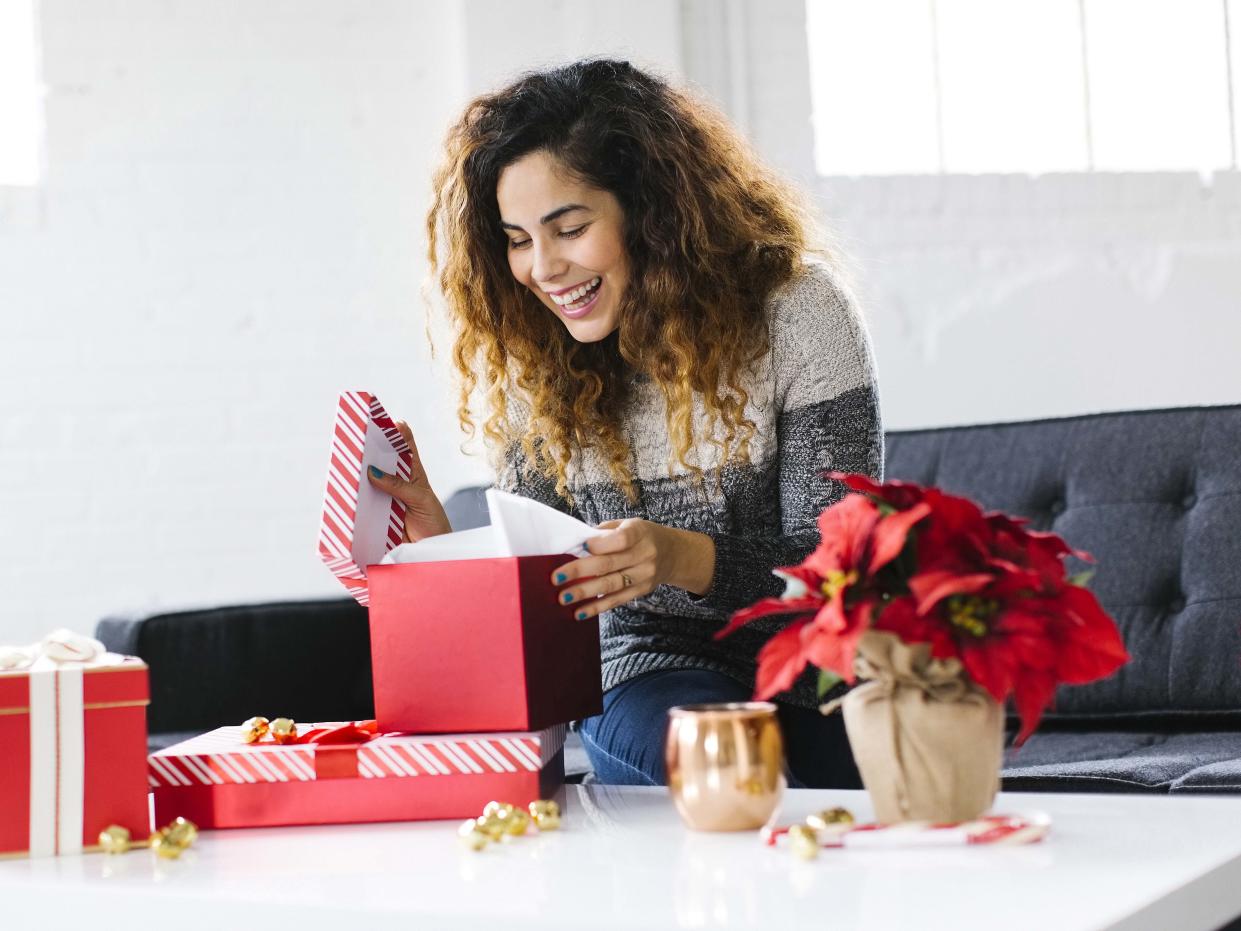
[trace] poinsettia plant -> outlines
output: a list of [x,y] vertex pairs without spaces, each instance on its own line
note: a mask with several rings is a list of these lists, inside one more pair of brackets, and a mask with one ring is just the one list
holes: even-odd
[[1071,549],[1059,535],[1026,529],[1026,520],[982,511],[972,500],[905,482],[879,483],[861,474],[829,473],[853,492],[823,511],[818,520],[821,542],[802,564],[774,570],[787,583],[785,592],[737,612],[717,637],[724,636],[763,616],[793,615],[759,652],[756,698],[765,699],[789,688],[808,664],[820,668],[820,695],[841,679],[852,683],[854,659],[860,637],[869,629],[888,632],[905,641],[928,643],[933,658],[958,658],[969,678],[1001,704],[1011,695],[1021,723],[1017,745],[1030,736],[1061,683],[1085,683],[1109,675],[1129,659],[1117,627],[1085,585],[1086,576],[1068,576],[1064,559],[1070,555],[1089,561],[1089,554]]

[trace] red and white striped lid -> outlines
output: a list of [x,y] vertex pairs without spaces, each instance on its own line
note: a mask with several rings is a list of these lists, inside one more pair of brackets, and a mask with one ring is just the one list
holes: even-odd
[[[366,743],[347,746],[356,752],[358,778],[395,778],[468,775],[494,773],[536,772],[549,763],[563,747],[567,727],[561,724],[536,732],[503,732],[480,734],[431,735],[383,734]],[[316,751],[340,752],[343,746],[256,744],[245,744],[242,726],[228,726],[200,735],[147,756],[150,787],[312,781],[317,779]],[[308,727],[337,727],[329,722]]]
[[353,596],[364,606],[368,603],[366,567],[380,562],[386,553],[402,542],[405,506],[388,495],[373,488],[365,477],[366,468],[373,465],[386,472],[407,480],[411,473],[412,453],[389,415],[373,394],[363,391],[343,392],[338,401],[318,543],[319,556]]

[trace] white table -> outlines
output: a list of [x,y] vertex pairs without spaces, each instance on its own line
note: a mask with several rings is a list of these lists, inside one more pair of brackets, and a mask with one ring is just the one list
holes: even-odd
[[[1046,811],[1054,821],[1046,841],[1025,847],[883,851],[827,850],[808,863],[762,845],[756,833],[698,835],[681,826],[664,789],[569,786],[562,800],[565,827],[558,833],[517,839],[475,854],[458,846],[454,822],[204,832],[195,848],[178,861],[160,861],[149,852],[0,862],[0,925],[4,930],[69,928],[279,929],[348,931],[375,926],[413,929],[662,929],[666,928],[983,929],[1208,931],[1241,914],[1241,798],[1174,798],[1145,796],[1013,794],[999,797],[997,812]],[[869,805],[863,792],[790,791],[781,821],[797,820],[812,811],[840,804],[869,820]]]

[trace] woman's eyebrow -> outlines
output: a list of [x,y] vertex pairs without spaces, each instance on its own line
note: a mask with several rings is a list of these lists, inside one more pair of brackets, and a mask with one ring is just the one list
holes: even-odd
[[[569,204],[557,208],[544,216],[540,220],[540,225],[544,225],[554,221],[567,213],[578,210],[588,210],[589,208],[580,204]],[[524,231],[523,227],[502,220],[500,224],[503,229],[509,230]]]

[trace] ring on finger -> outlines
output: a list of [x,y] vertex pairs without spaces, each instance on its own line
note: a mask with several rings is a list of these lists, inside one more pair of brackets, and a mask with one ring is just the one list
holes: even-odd
[[621,572],[621,579],[623,584],[623,588],[628,588],[632,587],[634,583],[628,574]]

